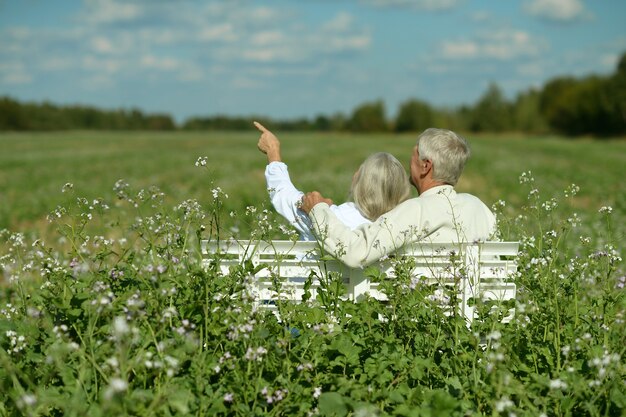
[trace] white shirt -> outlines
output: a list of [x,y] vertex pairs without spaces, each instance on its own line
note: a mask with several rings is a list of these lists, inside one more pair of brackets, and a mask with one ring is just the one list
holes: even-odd
[[[265,171],[266,180],[271,202],[277,212],[287,219],[300,233],[300,240],[316,240],[312,230],[312,225],[310,220],[306,213],[297,207],[300,202],[304,193],[296,188],[291,182],[286,163],[274,161],[268,164]],[[349,202],[339,205],[326,206],[330,212],[334,214],[338,222],[351,230],[363,224],[371,222],[360,213],[353,202]]]
[[449,185],[432,187],[418,197],[405,201],[372,223],[364,225],[354,230],[350,230],[339,221],[327,204],[321,203],[315,205],[309,214],[313,221],[314,231],[326,250],[350,267],[363,267],[400,248],[406,244],[420,241],[433,242],[470,242],[488,240],[496,233],[496,220],[489,208],[476,197],[469,194],[459,194]]

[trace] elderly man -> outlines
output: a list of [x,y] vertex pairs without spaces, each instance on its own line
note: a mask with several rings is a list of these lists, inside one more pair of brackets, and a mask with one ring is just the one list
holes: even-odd
[[410,164],[411,181],[419,193],[419,197],[405,201],[370,224],[351,230],[339,221],[328,207],[333,202],[315,191],[304,195],[302,208],[312,220],[315,233],[326,250],[351,267],[363,267],[409,243],[424,241],[433,242],[470,242],[489,239],[496,231],[495,216],[481,200],[469,194],[459,194],[454,189],[470,153],[467,141],[452,131],[432,128],[424,131],[418,138],[412,153]]

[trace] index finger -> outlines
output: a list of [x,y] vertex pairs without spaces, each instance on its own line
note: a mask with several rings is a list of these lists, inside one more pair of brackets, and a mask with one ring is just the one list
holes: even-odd
[[257,129],[263,132],[268,132],[268,128],[267,130],[263,125],[256,121],[253,122],[253,123]]

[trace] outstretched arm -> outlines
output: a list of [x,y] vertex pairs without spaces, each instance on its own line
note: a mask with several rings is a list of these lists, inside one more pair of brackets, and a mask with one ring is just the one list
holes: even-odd
[[275,162],[281,162],[280,143],[277,137],[270,131],[258,122],[254,121],[254,125],[261,133],[257,146],[260,151],[267,155],[268,163]]
[[314,240],[315,238],[311,230],[312,226],[310,221],[307,215],[299,209],[300,203],[303,193],[295,187],[291,181],[288,171],[287,165],[281,161],[280,148],[280,143],[275,135],[258,122],[253,123],[261,133],[258,143],[259,150],[267,155],[268,164],[265,170],[265,175],[270,199],[275,210],[300,232],[302,240]]

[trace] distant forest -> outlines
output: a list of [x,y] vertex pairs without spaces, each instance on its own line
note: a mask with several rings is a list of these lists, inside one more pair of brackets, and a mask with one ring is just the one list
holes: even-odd
[[190,118],[178,126],[169,114],[147,114],[137,109],[106,110],[82,105],[61,106],[49,103],[22,103],[10,97],[0,97],[0,131],[37,131],[77,129],[102,130],[252,130],[251,119],[258,120],[277,131],[338,131],[361,132],[403,132],[420,131],[428,127],[436,126],[460,131],[485,132],[555,133],[571,136],[590,135],[599,137],[622,136],[626,134],[626,52],[619,60],[615,73],[607,76],[593,75],[581,78],[557,77],[547,82],[542,89],[530,89],[520,93],[512,100],[507,100],[498,85],[493,82],[474,105],[465,105],[454,108],[439,108],[419,99],[411,99],[401,104],[394,120],[387,117],[383,100],[364,103],[355,108],[351,114],[319,115],[311,119],[276,120],[261,116],[233,116],[221,115]]

